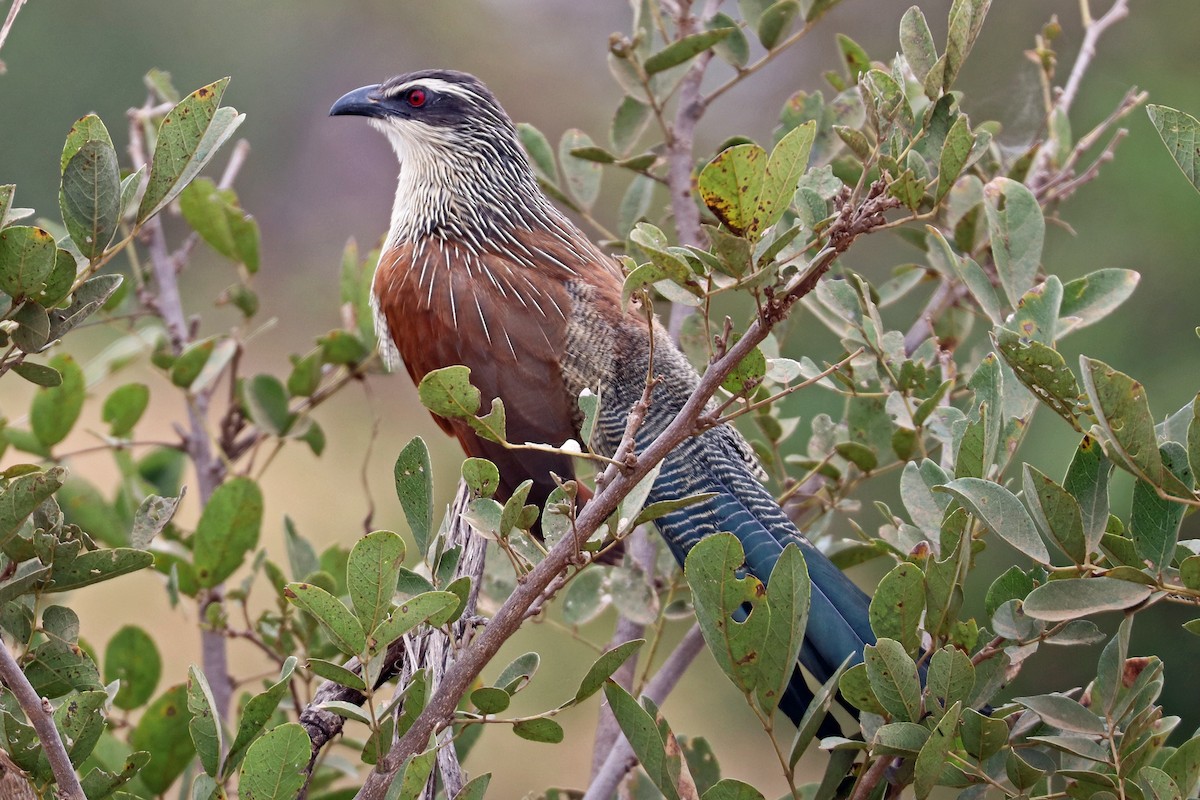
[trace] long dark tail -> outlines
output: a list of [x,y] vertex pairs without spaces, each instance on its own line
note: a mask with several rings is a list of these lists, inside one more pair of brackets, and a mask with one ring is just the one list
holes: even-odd
[[[853,664],[862,660],[865,645],[876,642],[869,623],[869,597],[801,534],[757,478],[744,457],[742,443],[732,430],[719,427],[685,442],[667,457],[649,498],[651,502],[710,492],[717,496],[659,518],[656,525],[681,565],[692,546],[706,535],[722,531],[734,534],[744,546],[747,571],[766,583],[785,545],[794,541],[804,554],[812,584],[810,614],[799,662],[823,684],[851,653]],[[794,721],[798,721],[813,697],[798,670],[779,706]]]

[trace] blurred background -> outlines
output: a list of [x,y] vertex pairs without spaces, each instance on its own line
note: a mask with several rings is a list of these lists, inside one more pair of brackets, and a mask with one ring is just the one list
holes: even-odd
[[[325,116],[332,101],[350,89],[416,68],[445,67],[473,72],[488,82],[515,120],[533,123],[555,143],[564,129],[578,126],[603,143],[620,94],[605,65],[608,35],[629,29],[630,10],[624,0],[463,0],[429,3],[388,0],[213,0],[169,3],[158,0],[61,0],[27,4],[1,54],[8,70],[0,78],[0,183],[17,183],[17,203],[56,219],[60,144],[73,121],[90,110],[105,119],[119,150],[128,143],[124,112],[144,101],[143,74],[153,66],[169,71],[183,93],[229,74],[233,79],[223,101],[249,115],[239,132],[253,148],[236,184],[243,206],[259,219],[264,263],[256,282],[270,326],[256,335],[246,372],[287,373],[286,354],[306,352],[316,337],[337,324],[336,285],[340,252],[350,236],[369,249],[387,227],[396,165],[385,140],[359,120]],[[1064,340],[1069,365],[1083,351],[1143,380],[1159,419],[1188,402],[1199,383],[1200,199],[1172,162],[1142,110],[1125,120],[1130,132],[1111,164],[1060,211],[1066,224],[1050,224],[1043,262],[1066,281],[1102,267],[1136,268],[1144,277],[1135,295],[1115,317]],[[317,461],[302,444],[288,447],[267,473],[263,545],[281,561],[283,514],[319,546],[359,536],[372,501],[375,526],[406,530],[391,488],[391,465],[403,442],[420,433],[433,445],[439,497],[450,499],[460,456],[421,409],[406,375],[373,378],[366,391],[349,391],[317,416],[330,434],[326,455]],[[1148,90],[1152,101],[1200,114],[1195,38],[1200,12],[1192,3],[1168,13],[1160,5],[1134,0],[1131,17],[1107,33],[1071,116],[1077,136],[1105,117],[1132,84]],[[1055,13],[1065,29],[1058,42],[1060,81],[1069,72],[1080,39],[1079,0],[1009,0],[995,3],[960,82],[972,121],[1001,120],[1003,144],[1027,145],[1041,121],[1037,72],[1024,53]],[[899,21],[911,0],[846,0],[814,33],[713,107],[698,132],[697,153],[705,153],[733,132],[768,142],[782,103],[794,90],[825,88],[821,72],[839,67],[834,33],[845,32],[883,62],[896,52]],[[664,708],[677,733],[705,732],[728,776],[755,782],[769,794],[784,787],[758,726],[705,653]],[[72,602],[83,618],[84,637],[100,648],[114,630],[132,619],[162,638],[168,681],[179,681],[198,656],[195,626],[184,606],[172,611],[158,576],[144,574],[90,590]],[[517,797],[554,785],[582,786],[587,779],[595,704],[564,716],[568,742],[559,748],[531,743],[490,729],[466,766],[494,770],[493,797]],[[1200,656],[1200,640],[1178,629],[1188,615],[1164,609],[1139,618],[1132,651],[1161,654],[1167,663],[1167,713],[1183,714],[1189,735],[1200,720],[1190,673]],[[515,713],[569,697],[590,660],[588,647],[534,625],[511,642],[492,669],[527,649],[556,648]],[[231,279],[230,267],[201,246],[185,276],[185,299],[213,331],[237,322],[227,310],[213,310],[212,299]],[[1074,434],[1044,411],[1018,457],[1060,477],[1074,448]],[[1056,686],[1083,684],[1099,652],[1042,648],[1013,691],[1029,690],[1049,671]],[[881,281],[893,265],[916,258],[893,238],[852,252],[849,267]],[[797,320],[788,345],[819,360],[837,354],[837,341],[810,318]],[[170,422],[183,416],[177,393],[161,392],[147,434],[170,438]],[[113,482],[110,455],[78,457],[71,465],[103,486]],[[611,226],[624,181],[608,173],[596,217]],[[944,41],[948,0],[921,3],[939,44]],[[28,408],[26,395],[0,396],[0,413],[18,422]],[[249,647],[233,644],[232,656],[243,675],[263,668]],[[794,412],[808,419],[832,401],[814,394],[796,398]],[[613,619],[608,614],[582,632],[595,642],[607,641]],[[1127,513],[1129,484],[1115,482],[1114,511]],[[126,373],[94,390],[100,398],[119,381],[164,379]],[[1010,554],[995,546],[988,569],[1002,570]],[[97,351],[116,334],[90,328]],[[1195,516],[1185,520],[1183,538],[1200,536]],[[865,585],[878,575],[869,565],[856,575]],[[195,501],[189,496],[182,519],[195,519]],[[82,429],[101,430],[98,419],[83,419]],[[862,512],[864,527],[877,525],[873,512]],[[80,447],[97,441],[78,433]]]

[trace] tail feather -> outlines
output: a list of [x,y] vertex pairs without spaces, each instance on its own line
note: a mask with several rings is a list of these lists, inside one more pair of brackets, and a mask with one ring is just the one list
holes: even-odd
[[[809,619],[799,661],[819,682],[826,682],[850,653],[855,663],[862,660],[864,647],[876,641],[869,624],[869,597],[842,573],[828,558],[803,537],[741,457],[735,432],[720,427],[684,443],[667,458],[648,500],[673,499],[697,493],[716,493],[709,499],[666,515],[657,521],[658,528],[681,565],[692,546],[706,535],[723,531],[734,534],[744,546],[746,571],[766,583],[786,544],[797,543],[805,558],[812,584]],[[792,720],[798,720],[813,697],[798,669],[780,706]]]

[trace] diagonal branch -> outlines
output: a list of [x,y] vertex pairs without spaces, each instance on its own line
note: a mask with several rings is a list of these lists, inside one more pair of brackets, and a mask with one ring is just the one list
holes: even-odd
[[12,693],[34,729],[50,764],[58,789],[58,796],[67,800],[84,800],[85,796],[62,740],[54,723],[49,702],[39,698],[18,664],[6,646],[0,643],[0,679]]

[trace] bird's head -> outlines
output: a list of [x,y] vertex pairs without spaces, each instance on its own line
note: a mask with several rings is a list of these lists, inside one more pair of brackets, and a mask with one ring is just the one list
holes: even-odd
[[[542,196],[511,119],[485,85],[470,74],[447,70],[427,70],[400,75],[380,84],[361,87],[340,97],[330,109],[330,116],[351,115],[367,117],[372,126],[386,135],[402,164],[396,211],[420,214],[425,230],[437,223],[428,215],[469,217],[490,216],[502,207],[510,210],[535,204]],[[402,208],[419,202],[421,207]]]

